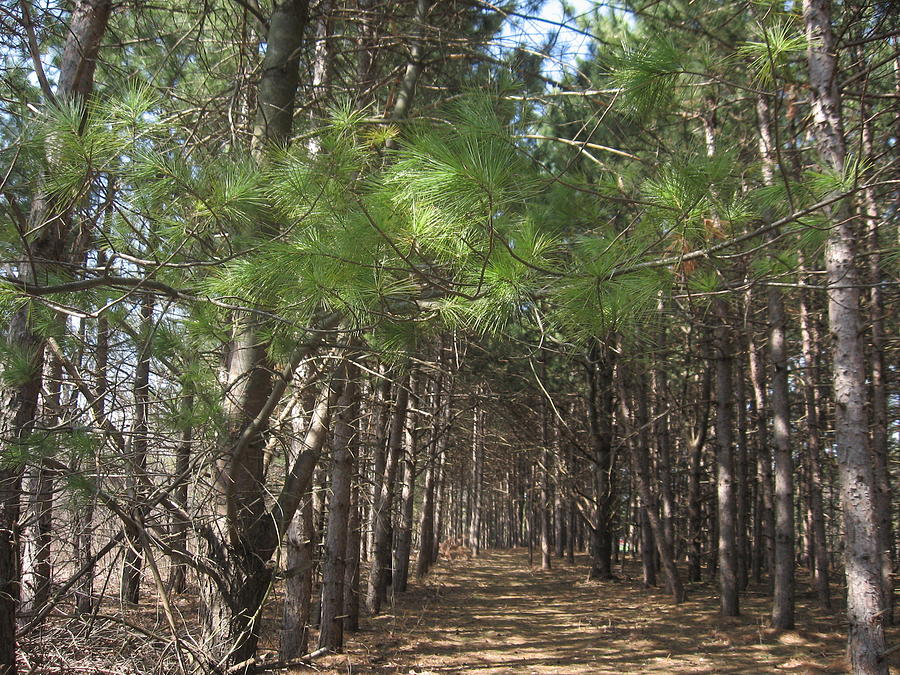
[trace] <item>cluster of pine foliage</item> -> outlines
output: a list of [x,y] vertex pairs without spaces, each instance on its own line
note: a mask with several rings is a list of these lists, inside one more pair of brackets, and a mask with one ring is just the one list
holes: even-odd
[[[736,616],[747,584],[769,582],[774,627],[792,628],[800,570],[806,567],[819,603],[830,608],[843,578],[853,672],[885,674],[898,550],[891,484],[898,447],[897,320],[900,79],[899,15],[888,0],[604,2],[548,20],[539,2],[494,4],[477,0],[229,0],[141,2],[2,0],[0,64],[0,256],[0,673],[86,653],[97,668],[123,655],[85,648],[100,623],[141,631],[157,652],[134,651],[125,658],[133,671],[245,673],[260,665],[264,615],[281,614],[280,663],[341,646],[344,634],[406,587],[412,559],[421,577],[438,558],[442,542],[472,547],[539,546],[544,567],[584,549],[594,577],[611,580],[620,551],[640,551],[647,585],[662,578],[675,603],[684,601],[688,582],[717,579],[723,615]],[[152,596],[163,609],[159,632],[136,627],[129,612]],[[175,601],[196,594],[199,615],[182,614]],[[48,657],[46,635],[76,637]],[[525,26],[546,36],[541,45],[517,32]],[[573,35],[587,48],[572,57]]]

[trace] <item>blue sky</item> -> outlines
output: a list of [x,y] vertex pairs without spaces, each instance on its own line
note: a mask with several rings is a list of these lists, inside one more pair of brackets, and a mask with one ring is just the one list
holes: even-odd
[[[587,54],[590,38],[566,27],[576,28],[574,19],[565,19],[562,0],[546,0],[533,19],[509,17],[499,38],[503,47],[512,47],[520,43],[535,51],[542,50],[550,36],[554,38],[553,58],[546,62],[544,72],[549,77],[557,78],[564,69],[571,67],[579,57]],[[576,16],[586,13],[600,4],[589,0],[567,0],[566,4],[572,8]],[[553,22],[564,25],[555,25],[549,22]]]

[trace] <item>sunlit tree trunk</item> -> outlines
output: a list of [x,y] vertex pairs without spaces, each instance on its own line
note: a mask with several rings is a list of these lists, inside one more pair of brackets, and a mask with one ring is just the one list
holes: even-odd
[[716,328],[716,435],[717,439],[716,468],[718,535],[718,558],[721,612],[723,616],[737,616],[739,612],[736,551],[735,546],[735,505],[733,445],[732,441],[733,419],[733,389],[732,384],[733,348],[728,309],[723,301],[717,301],[716,312],[719,323]]
[[331,496],[329,506],[323,566],[320,630],[318,647],[339,651],[343,646],[344,608],[347,548],[350,513],[350,496],[353,471],[354,457],[357,453],[356,419],[359,411],[359,394],[357,368],[347,367],[346,380],[334,419],[332,442]]
[[411,399],[405,427],[402,455],[402,478],[399,515],[395,536],[395,542],[393,560],[393,590],[397,593],[405,592],[407,588],[414,522],[413,515],[415,491],[416,457],[419,436],[417,427],[418,415],[415,411],[419,406],[418,384],[420,376],[416,375],[410,378]]
[[440,449],[442,441],[448,430],[444,426],[450,421],[445,419],[445,411],[448,412],[449,393],[443,372],[446,365],[442,343],[438,355],[439,372],[432,385],[431,401],[432,419],[429,433],[425,475],[419,534],[420,543],[416,571],[417,577],[422,578],[427,574],[434,561],[434,544],[436,525],[436,504]]
[[[449,439],[449,433],[445,432],[441,439],[439,444],[436,495],[434,534],[432,544],[432,561],[435,562],[439,559],[440,545],[443,538],[446,518],[444,513],[448,510],[449,492],[447,462],[447,446]],[[450,404],[448,399],[446,412],[448,423],[451,415]]]
[[[665,538],[662,520],[658,512],[656,499],[651,488],[650,449],[650,426],[647,401],[648,388],[645,374],[634,378],[622,368],[620,375],[622,418],[632,439],[628,444],[635,482],[640,500],[641,520],[642,555],[645,585],[656,586],[656,556],[658,555],[667,588],[675,603],[683,602],[686,598],[685,590],[677,569],[672,549]],[[626,382],[633,384],[636,389],[631,397],[628,393]],[[627,407],[629,398],[634,399],[631,411]]]
[[[785,329],[785,315],[784,300],[780,289],[771,285],[767,290],[769,329],[769,354],[772,367],[772,405],[775,477],[774,508],[775,534],[772,623],[775,628],[790,629],[794,624],[794,573],[793,464],[790,441],[790,411]],[[768,99],[760,94],[756,103],[759,133],[759,151],[762,158],[763,182],[768,186],[774,185],[776,165],[776,145],[773,133],[773,121]],[[771,233],[770,240],[777,234]]]
[[[860,279],[855,244],[858,234],[846,200],[834,206],[831,215],[833,223],[826,249],[829,324],[832,338],[832,372],[835,408],[835,437],[844,521],[844,551],[849,629],[848,648],[852,672],[864,675],[888,673],[888,662],[882,658],[885,647],[883,623],[884,591],[877,521],[877,486],[868,445],[866,402],[866,373],[863,344],[863,324],[860,309]],[[827,0],[803,0],[803,12],[807,41],[813,127],[820,155],[825,165],[841,175],[845,169],[846,148],[841,115],[840,90],[830,4]]]
[[713,369],[711,368],[708,343],[704,340],[701,344],[703,375],[699,377],[700,383],[698,394],[697,419],[687,444],[688,448],[689,475],[688,480],[688,580],[692,582],[701,582],[701,572],[703,541],[702,518],[702,502],[701,483],[703,474],[702,459],[710,424],[711,398]]
[[[870,368],[871,449],[876,485],[875,501],[878,530],[878,546],[881,554],[882,574],[885,602],[884,622],[888,625],[893,623],[894,602],[893,555],[894,550],[893,533],[893,517],[888,438],[889,423],[888,408],[888,371],[885,356],[886,341],[885,324],[886,309],[883,294],[883,279],[880,246],[880,231],[882,224],[878,211],[874,188],[868,187],[862,191],[861,209],[864,215],[866,231],[868,279],[870,286],[868,297],[868,306],[871,341]],[[874,158],[872,123],[869,105],[861,101],[862,149],[865,157]],[[861,47],[857,53],[860,63],[865,63]]]
[[[551,413],[549,403],[544,399],[542,403],[542,442],[543,446],[540,488],[540,529],[541,551],[541,566],[545,571],[552,568],[552,551],[551,547],[552,527],[551,496],[551,473],[554,460],[551,443],[550,417]],[[546,355],[542,355],[542,377],[546,383],[547,380]]]
[[[814,558],[813,563],[813,583],[820,603],[826,608],[831,608],[831,602],[829,580],[829,555],[827,546],[824,507],[822,493],[824,489],[821,462],[821,442],[819,418],[818,371],[819,356],[815,347],[816,339],[809,308],[809,300],[806,293],[801,290],[800,297],[800,317],[802,353],[806,368],[803,384],[806,418],[807,441],[806,446],[810,488],[808,497],[810,504]],[[801,281],[805,283],[808,279],[801,261],[800,273]]]
[[554,546],[555,556],[559,559],[563,559],[565,555],[566,542],[568,537],[566,514],[565,492],[564,487],[565,481],[563,473],[564,469],[564,462],[562,456],[559,439],[559,430],[558,423],[554,423],[554,453],[555,457],[553,479],[554,538]]
[[153,300],[148,296],[142,296],[141,301],[141,343],[137,345],[137,364],[134,375],[134,401],[135,411],[128,456],[129,478],[130,521],[125,528],[126,535],[120,595],[123,602],[134,604],[139,603],[141,578],[144,561],[143,541],[140,530],[143,518],[143,506],[146,491],[143,482],[146,476],[148,441],[151,345],[153,326]]
[[[344,610],[345,614],[344,625],[344,630],[354,632],[359,630],[360,601],[360,578],[362,542],[361,531],[362,519],[360,513],[360,502],[361,488],[360,483],[359,454],[354,464],[353,482],[351,488],[348,525],[344,587]],[[358,436],[360,428],[359,420],[352,420],[354,431]],[[357,450],[361,447],[357,440]]]
[[[22,598],[21,614],[26,616],[36,614],[44,608],[50,596],[51,584],[51,553],[53,513],[53,479],[51,469],[42,462],[29,469],[25,490],[28,506],[22,568]],[[46,397],[43,403],[43,420],[47,428],[52,428],[58,424],[61,401],[62,367],[59,359],[52,358],[47,368],[48,372],[45,381]]]
[[764,567],[770,574],[774,571],[775,559],[774,541],[775,537],[774,514],[772,488],[772,474],[771,455],[768,448],[768,436],[766,406],[765,373],[762,355],[751,336],[748,348],[750,371],[750,378],[754,394],[753,404],[756,426],[756,439],[758,502],[760,525],[760,536],[756,543],[757,549],[754,560],[754,577],[757,582],[761,581],[761,574]]
[[[190,463],[193,435],[193,422],[194,396],[190,389],[190,385],[186,385],[186,390],[181,404],[182,416],[181,422],[182,426],[180,441],[177,448],[176,455],[175,475],[179,478],[180,482],[174,493],[175,502],[186,512],[188,511],[189,481],[188,474]],[[168,584],[170,591],[175,594],[183,593],[187,586],[187,567],[183,564],[173,560],[170,569]],[[182,520],[176,515],[171,527],[174,548],[181,550],[187,550],[187,538],[189,523]]]
[[390,395],[390,388],[389,371],[381,369],[380,376],[375,385],[375,399],[373,403],[374,411],[372,418],[373,433],[369,434],[372,438],[372,485],[371,489],[367,544],[369,559],[374,555],[375,545],[375,535],[377,515],[376,506],[380,503],[383,478],[387,456],[387,438],[391,407],[389,399]]
[[[303,655],[308,647],[314,558],[313,543],[314,519],[311,496],[307,492],[314,468],[326,440],[331,412],[336,403],[337,388],[326,382],[323,386],[304,434],[301,428],[294,429],[292,461],[297,461],[305,454],[309,456],[309,466],[304,483],[297,486],[299,502],[287,527],[285,538],[285,581],[281,644],[282,658],[289,659]],[[248,630],[255,628],[255,624],[244,628]],[[265,577],[266,584],[270,583],[270,577]],[[260,611],[256,608],[250,611]]]
[[[673,487],[671,435],[669,414],[665,411],[667,406],[666,395],[666,375],[660,358],[659,366],[651,372],[651,386],[653,398],[653,405],[658,477],[663,536],[666,545],[674,554],[675,538],[674,532],[675,502]],[[667,331],[664,323],[660,322],[658,342],[661,353],[665,355],[667,346]],[[665,309],[664,300],[660,298],[657,305],[657,311],[661,316]]]
[[[481,522],[483,510],[482,488],[484,452],[483,423],[483,403],[478,401],[473,413],[472,444],[472,466],[471,471],[472,499],[470,525],[468,536],[468,543],[474,557],[480,554],[481,535]],[[482,393],[481,388],[478,395]]]
[[[7,379],[0,377],[0,437],[4,450],[13,450],[9,454],[14,457],[33,427],[43,371],[43,347],[41,338],[34,332],[28,306],[14,313],[4,328],[5,344],[19,352],[29,365],[25,376]],[[7,675],[17,672],[16,655],[16,612],[19,595],[19,546],[17,533],[20,510],[22,470],[20,466],[6,466],[0,469],[0,673]],[[79,99],[86,105],[94,87],[94,74],[100,43],[106,31],[111,9],[110,0],[80,0],[74,4],[60,61],[55,97],[61,102]],[[15,271],[19,280],[27,285],[45,283],[57,264],[65,259],[69,235],[70,214],[67,206],[57,204],[45,190],[40,179],[35,176],[35,188],[25,230],[30,236]]]
[[391,424],[387,447],[387,455],[382,476],[375,475],[375,479],[380,481],[379,499],[374,506],[375,515],[374,532],[374,545],[367,588],[366,603],[371,614],[379,613],[383,604],[387,601],[387,588],[391,579],[392,525],[392,513],[396,474],[402,449],[409,394],[408,388],[409,378],[401,379],[396,388],[396,400],[391,418]]

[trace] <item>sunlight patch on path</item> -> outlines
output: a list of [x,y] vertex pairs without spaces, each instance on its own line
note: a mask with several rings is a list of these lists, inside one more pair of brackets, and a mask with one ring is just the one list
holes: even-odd
[[[353,673],[402,673],[406,675],[441,673],[568,675],[641,673],[670,674],[683,673],[844,672],[842,621],[806,606],[798,606],[798,620],[804,631],[778,632],[767,629],[768,598],[760,591],[743,598],[743,618],[722,621],[713,587],[695,584],[691,589],[691,601],[676,607],[660,589],[646,590],[634,579],[594,583],[586,580],[587,560],[582,558],[575,567],[554,559],[555,570],[529,569],[525,550],[489,552],[476,559],[438,565],[433,575],[398,601],[393,613],[369,620],[370,629],[355,638],[345,659]],[[331,672],[349,672],[346,666]]]

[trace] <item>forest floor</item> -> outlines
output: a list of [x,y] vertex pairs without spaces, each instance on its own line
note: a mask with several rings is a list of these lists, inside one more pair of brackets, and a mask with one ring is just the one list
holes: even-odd
[[[741,597],[742,616],[731,620],[719,617],[716,587],[706,583],[688,585],[689,601],[676,607],[662,590],[645,590],[640,577],[630,579],[626,573],[640,570],[626,565],[624,578],[603,582],[586,580],[587,558],[579,557],[574,566],[555,559],[552,571],[529,566],[527,550],[489,551],[479,558],[441,562],[423,583],[415,581],[386,614],[364,620],[364,630],[349,637],[346,654],[330,656],[316,663],[317,672],[424,675],[452,673],[515,674],[746,673],[846,673],[844,622],[839,614],[818,610],[813,595],[801,588],[797,600],[797,630],[779,632],[768,627],[770,600],[761,590],[752,588]],[[900,673],[899,661],[892,664],[892,673]]]

